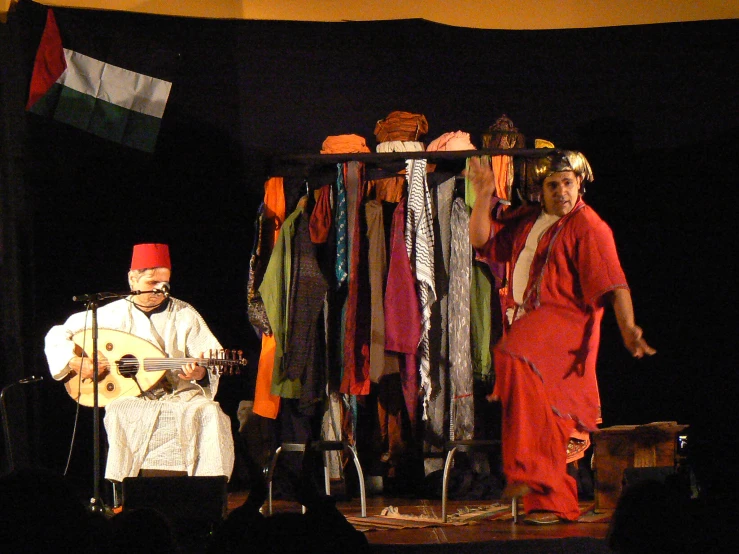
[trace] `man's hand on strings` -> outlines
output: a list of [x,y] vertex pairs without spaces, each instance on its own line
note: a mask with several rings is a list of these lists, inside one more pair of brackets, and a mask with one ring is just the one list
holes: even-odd
[[[179,378],[187,381],[198,380],[203,379],[206,373],[206,367],[199,365],[195,362],[190,362],[182,366],[180,370],[177,374]],[[200,355],[201,360],[203,357],[203,352]]]
[[[68,365],[70,369],[79,374],[81,374],[82,380],[93,379],[94,374],[92,358],[85,356],[75,356],[69,361]],[[98,378],[104,377],[109,371],[110,366],[106,357],[100,352],[98,352]]]

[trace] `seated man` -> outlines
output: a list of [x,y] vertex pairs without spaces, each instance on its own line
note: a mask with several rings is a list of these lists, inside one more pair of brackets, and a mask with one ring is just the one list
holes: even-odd
[[[105,405],[105,424],[109,446],[105,478],[119,482],[128,477],[158,475],[223,476],[230,477],[234,462],[234,448],[230,419],[213,399],[217,390],[219,375],[217,371],[191,361],[171,369],[166,369],[161,378],[137,396],[118,396]],[[128,279],[132,294],[101,307],[98,311],[98,327],[128,333],[154,345],[171,358],[202,357],[204,353],[221,351],[221,346],[197,311],[187,303],[169,296],[171,266],[168,246],[161,244],[138,244],[134,248]],[[86,311],[72,315],[64,324],[52,327],[46,336],[45,351],[52,376],[57,380],[63,380],[71,374],[71,379],[85,381],[93,378],[93,359],[80,354],[73,340],[75,333],[91,326],[91,319]],[[98,374],[100,380],[110,372],[116,372],[115,360],[106,358],[103,346],[98,345]]]

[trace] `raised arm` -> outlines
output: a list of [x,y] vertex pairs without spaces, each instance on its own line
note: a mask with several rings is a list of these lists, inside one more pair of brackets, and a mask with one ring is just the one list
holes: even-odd
[[494,204],[495,178],[493,169],[486,164],[481,163],[479,158],[471,158],[466,175],[472,184],[476,195],[475,202],[470,217],[469,228],[471,245],[476,248],[482,248],[490,238],[492,222],[493,222],[491,211]]

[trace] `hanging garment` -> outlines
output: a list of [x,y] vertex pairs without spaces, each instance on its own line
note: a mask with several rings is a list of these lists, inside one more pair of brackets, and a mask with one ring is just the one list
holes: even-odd
[[[388,202],[397,203],[405,196],[406,183],[405,168],[398,175],[394,176],[370,180],[367,182],[368,194],[374,193],[375,199]],[[388,141],[377,144],[376,151],[380,153],[409,152],[424,151],[424,143],[417,141]]]
[[[258,262],[259,266],[264,265],[264,269],[255,275],[251,285],[254,289],[253,298],[259,297],[259,303],[267,314],[263,299],[258,290],[264,277],[273,249],[286,215],[286,204],[284,192],[284,180],[280,177],[272,177],[265,182],[264,211],[262,219],[261,244],[261,250]],[[266,418],[275,419],[279,413],[280,397],[271,393],[272,379],[276,346],[275,338],[270,327],[270,332],[262,334],[260,356],[258,366],[254,398],[253,413]]]
[[[500,149],[521,148],[525,147],[525,139],[524,135],[520,133],[511,120],[504,114],[496,120],[494,124],[490,126],[487,132],[482,135],[483,148],[488,149]],[[494,166],[496,178],[496,196],[501,199],[510,202],[513,200],[513,191],[514,177],[513,158],[509,156],[502,156],[498,166]]]
[[405,359],[401,367],[401,381],[406,408],[409,415],[412,427],[415,431],[418,400],[418,373],[416,355],[422,332],[422,319],[415,286],[415,282],[405,242],[405,227],[406,223],[405,212],[406,202],[404,198],[394,210],[390,234],[390,257],[384,303],[385,325],[385,346],[387,350],[405,354]]
[[452,235],[449,280],[449,333],[451,400],[450,412],[452,436],[451,440],[465,440],[472,439],[474,430],[473,373],[470,338],[470,275],[472,260],[472,252],[469,236],[469,212],[462,198],[455,198],[452,209],[451,228]]
[[276,342],[274,334],[270,335],[263,334],[261,338],[261,347],[256,380],[253,409],[253,413],[266,418],[272,419],[276,419],[279,412],[280,403],[280,399],[279,395],[271,394],[272,380]]
[[408,193],[405,235],[406,246],[411,265],[415,273],[417,291],[422,317],[422,334],[419,346],[419,366],[423,396],[423,420],[427,418],[428,402],[432,393],[432,386],[430,378],[429,341],[428,333],[431,322],[431,306],[436,300],[434,280],[434,239],[431,200],[426,180],[426,160],[407,160]]
[[311,216],[304,212],[296,221],[296,228],[293,240],[287,339],[283,360],[285,378],[293,383],[287,388],[295,394],[298,390],[300,400],[298,408],[302,413],[309,413],[322,396],[320,384],[324,381],[323,348],[319,344],[323,322],[322,311],[328,283],[319,265],[315,247],[310,238],[309,222]]
[[344,165],[344,180],[347,191],[347,202],[349,209],[348,226],[350,238],[348,295],[344,320],[344,373],[340,391],[347,394],[366,395],[370,392],[369,365],[370,319],[371,313],[369,291],[369,272],[367,267],[366,242],[366,232],[362,232],[365,224],[362,214],[363,190],[363,165],[357,162],[350,162]]
[[304,209],[304,202],[300,202],[294,212],[287,218],[282,226],[259,291],[263,299],[275,340],[274,359],[271,388],[271,394],[288,398],[299,398],[301,389],[294,390],[294,382],[286,378],[283,365],[283,357],[285,352],[289,322],[289,296],[292,272],[291,268],[292,252],[292,243],[297,221]]
[[[514,171],[513,156],[495,156],[491,158],[485,157],[490,163],[495,175],[496,195],[502,201],[498,210],[501,213],[510,207],[513,201]],[[515,127],[512,121],[504,113],[489,129],[487,133],[483,134],[483,144],[485,148],[507,149],[525,146],[525,138]],[[511,279],[510,264],[506,263],[489,263],[494,280],[493,298],[496,294],[500,305],[500,313],[505,315],[505,306]],[[491,341],[494,345],[502,334],[503,321],[494,316],[491,322]]]
[[388,476],[392,476],[393,470],[402,457],[406,446],[403,436],[402,422],[403,418],[403,400],[401,380],[398,373],[382,375],[377,388],[377,413],[381,444],[384,451],[379,460],[389,463],[391,467],[388,471]]
[[399,372],[399,360],[397,354],[385,350],[385,342],[384,292],[387,273],[387,261],[385,235],[382,203],[376,200],[370,200],[365,205],[367,225],[369,278],[371,301],[370,365],[370,380],[377,384],[383,375]]
[[[474,373],[480,380],[489,380],[492,374],[492,357],[491,353],[492,339],[492,314],[491,303],[493,287],[493,278],[489,264],[474,259],[471,271],[470,300],[470,327],[472,360]],[[466,177],[465,182],[465,202],[470,212],[474,205],[475,199],[474,189]],[[499,313],[499,309],[494,312]]]
[[311,241],[315,244],[322,244],[327,241],[330,233],[332,223],[331,202],[331,185],[325,185],[317,191],[318,197],[310,218],[310,235]]
[[335,226],[336,236],[336,257],[335,266],[336,288],[340,288],[348,276],[348,219],[346,190],[344,184],[343,173],[343,164],[337,164],[337,176],[335,184],[336,208]]
[[261,282],[268,261],[268,257],[265,259],[262,255],[262,247],[263,237],[262,232],[264,225],[264,214],[265,206],[263,202],[258,209],[257,216],[254,227],[255,236],[249,262],[246,297],[247,303],[247,315],[250,322],[258,336],[265,334],[271,335],[272,333],[263,303],[258,291],[258,287]]
[[[435,227],[434,254],[434,277],[436,300],[431,309],[431,319],[428,333],[429,355],[429,376],[432,386],[432,393],[429,397],[425,433],[426,451],[441,451],[449,437],[448,419],[449,377],[448,290],[448,278],[451,242],[451,213],[455,184],[455,178],[445,173],[429,173],[428,178]],[[442,458],[428,457],[424,461],[427,474],[442,467]],[[445,179],[441,183],[435,184],[441,179]]]

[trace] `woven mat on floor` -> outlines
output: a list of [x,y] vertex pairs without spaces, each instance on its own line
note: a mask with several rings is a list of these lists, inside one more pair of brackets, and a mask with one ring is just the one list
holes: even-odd
[[[497,504],[463,507],[453,514],[449,514],[445,523],[438,517],[428,514],[417,515],[400,513],[398,508],[391,506],[383,509],[380,515],[370,516],[365,518],[352,516],[346,518],[357,530],[361,531],[415,529],[452,525],[457,526],[470,524],[481,520],[494,521],[507,521],[513,519],[511,504]],[[612,511],[601,512],[597,513],[593,511],[593,503],[581,504],[581,515],[578,522],[583,523],[608,523],[612,515]],[[523,517],[522,511],[518,517]]]
[[485,519],[496,519],[504,517],[512,518],[510,504],[494,504],[490,505],[465,507],[447,516],[447,522],[443,522],[441,518],[428,514],[414,515],[400,513],[397,507],[391,506],[383,509],[380,515],[366,517],[366,518],[350,516],[346,519],[357,529],[361,531],[386,530],[433,527],[455,525],[465,525]]

